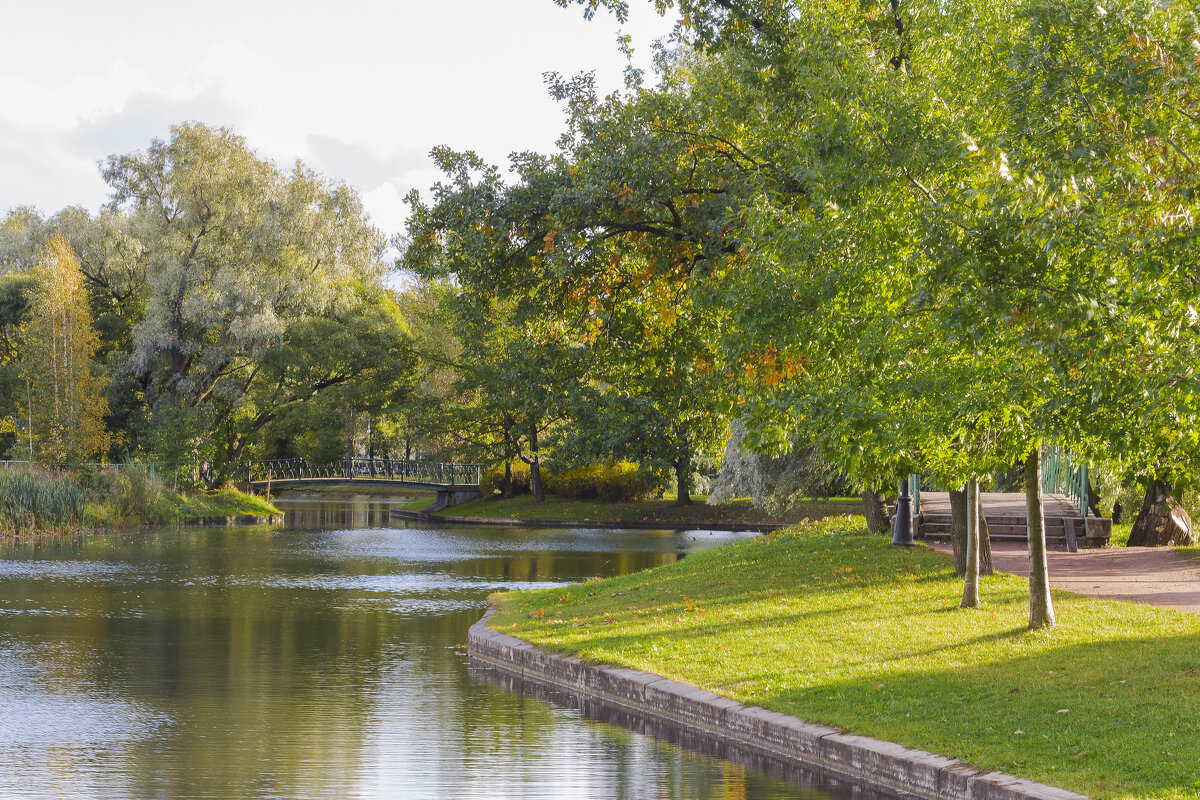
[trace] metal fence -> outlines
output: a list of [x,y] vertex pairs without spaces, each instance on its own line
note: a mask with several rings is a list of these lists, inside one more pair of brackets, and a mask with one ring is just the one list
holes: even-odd
[[1088,516],[1089,485],[1087,463],[1074,464],[1072,455],[1059,447],[1051,447],[1043,454],[1042,473],[1042,494],[1061,494],[1067,496],[1084,518]]

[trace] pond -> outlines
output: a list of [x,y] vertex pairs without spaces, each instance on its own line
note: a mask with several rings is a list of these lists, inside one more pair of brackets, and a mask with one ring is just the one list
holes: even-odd
[[297,497],[278,501],[287,513],[282,526],[166,529],[99,534],[0,549],[0,798],[141,798],[813,798],[885,796],[700,740],[680,732],[537,691],[469,667],[463,642],[492,591],[553,585],[649,568],[733,539],[740,534],[429,526],[388,520],[392,500],[362,497],[335,500]]

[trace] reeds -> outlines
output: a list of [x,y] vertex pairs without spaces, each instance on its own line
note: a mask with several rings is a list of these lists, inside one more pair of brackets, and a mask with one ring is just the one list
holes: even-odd
[[85,497],[82,489],[70,477],[56,477],[22,469],[0,470],[0,535],[17,536],[33,533],[66,531],[79,526],[84,514]]

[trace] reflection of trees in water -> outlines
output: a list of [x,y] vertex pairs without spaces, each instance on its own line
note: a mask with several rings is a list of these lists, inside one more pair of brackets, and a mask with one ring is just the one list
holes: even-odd
[[401,507],[411,499],[407,497],[382,498],[367,496],[346,496],[335,501],[292,497],[278,498],[277,505],[284,513],[283,525],[285,529],[372,528],[387,525],[390,521],[390,509]]
[[[569,550],[570,533],[547,534],[545,550],[520,551],[522,537],[511,531],[456,532],[397,530],[316,532],[260,527],[163,530],[68,539],[5,552],[7,572],[0,584],[0,607],[19,608],[29,597],[41,608],[66,610],[52,616],[14,614],[0,617],[0,636],[29,646],[48,693],[75,686],[81,694],[120,699],[167,721],[101,757],[74,758],[69,740],[44,755],[70,765],[64,786],[95,786],[93,776],[119,776],[132,796],[330,796],[393,791],[428,796],[474,795],[527,794],[530,786],[595,797],[716,797],[727,768],[693,763],[621,732],[564,722],[564,712],[469,680],[459,645],[480,613],[484,596],[499,585],[587,578],[647,568],[679,559],[675,538],[632,535],[624,541],[647,552],[584,552]],[[586,539],[590,546],[614,548],[613,538]],[[424,548],[420,559],[405,561],[415,548]]]

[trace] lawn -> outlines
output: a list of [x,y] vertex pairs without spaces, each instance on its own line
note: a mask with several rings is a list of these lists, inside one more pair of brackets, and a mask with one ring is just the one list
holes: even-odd
[[443,514],[461,516],[532,519],[544,519],[667,522],[712,523],[756,523],[789,522],[860,513],[863,505],[859,499],[839,498],[804,501],[787,513],[775,518],[754,507],[749,500],[737,500],[728,504],[711,505],[699,500],[688,506],[679,506],[671,499],[624,502],[610,502],[595,500],[570,500],[549,494],[543,503],[534,503],[529,495],[507,499],[497,498],[482,499],[446,509]]
[[551,649],[658,673],[753,704],[1067,788],[1095,797],[1179,800],[1200,796],[1200,617],[1148,606],[1054,592],[1059,625],[1052,631],[1027,631],[1027,583],[1009,574],[984,579],[981,610],[959,609],[962,588],[948,558],[920,546],[901,550],[842,518],[709,550],[656,570],[568,587],[493,596],[500,610],[491,625]]

